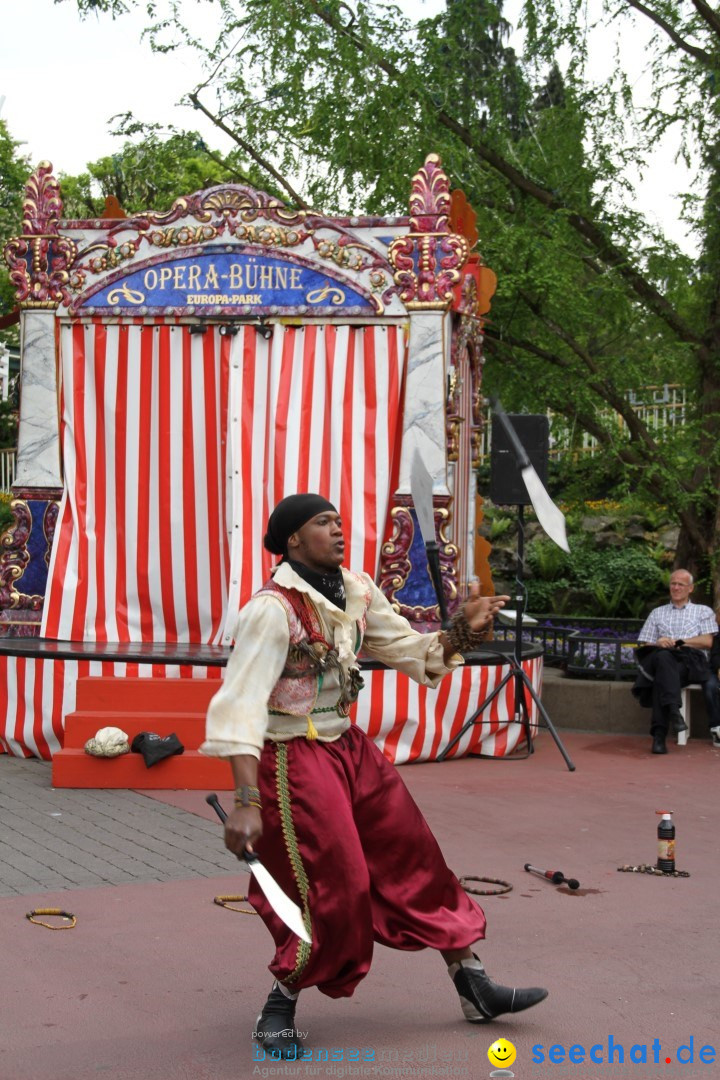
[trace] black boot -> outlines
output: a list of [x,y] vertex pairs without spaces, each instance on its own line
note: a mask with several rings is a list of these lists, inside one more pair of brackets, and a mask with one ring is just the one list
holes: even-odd
[[295,1028],[295,1011],[298,998],[292,999],[284,994],[276,980],[256,1024],[256,1030],[253,1036],[267,1052],[278,1058],[295,1060],[302,1049],[302,1044]]
[[651,753],[656,754],[667,754],[668,752],[666,744],[666,737],[663,731],[656,731],[653,735],[653,740],[651,749]]
[[499,985],[491,981],[478,958],[474,957],[449,966],[449,972],[459,994],[464,1015],[467,1020],[474,1023],[486,1022],[505,1013],[517,1013],[538,1004],[548,996],[548,991],[543,988],[512,988]]
[[666,708],[666,715],[668,720],[669,728],[673,733],[678,734],[688,730],[688,726],[679,710],[676,707],[670,706]]

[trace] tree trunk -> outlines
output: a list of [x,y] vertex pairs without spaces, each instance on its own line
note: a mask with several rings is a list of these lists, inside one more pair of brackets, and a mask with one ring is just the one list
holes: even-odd
[[682,524],[680,530],[673,567],[674,570],[683,569],[688,570],[699,583],[694,592],[692,598],[694,602],[709,604],[716,608],[719,607],[720,593],[714,598],[712,589],[707,587],[707,580],[708,568],[705,553],[700,552],[690,530],[686,525]]

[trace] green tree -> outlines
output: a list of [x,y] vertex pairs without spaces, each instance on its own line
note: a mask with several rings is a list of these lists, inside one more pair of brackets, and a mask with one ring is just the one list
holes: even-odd
[[[580,0],[525,0],[526,50],[521,60],[507,46],[501,3],[484,0],[449,0],[441,15],[414,21],[387,4],[360,0],[217,0],[220,25],[216,41],[199,40],[182,24],[179,4],[152,5],[150,34],[156,48],[166,50],[180,43],[196,47],[209,75],[188,98],[274,175],[294,202],[344,210],[352,192],[354,208],[386,212],[405,208],[409,179],[429,149],[439,152],[449,173],[479,211],[480,249],[501,280],[486,339],[495,360],[486,373],[514,407],[554,408],[594,435],[622,463],[633,486],[673,508],[682,527],[678,561],[709,576],[720,601],[720,179],[718,160],[718,76],[720,65],[720,16],[703,0],[598,0],[597,21],[626,34],[649,28],[654,97],[649,105],[635,104],[628,74],[619,66],[609,80],[594,83],[587,72],[591,34],[586,5]],[[686,157],[697,160],[697,175],[683,208],[701,243],[700,258],[685,257],[629,203],[633,169],[647,160],[654,141],[676,128]],[[688,424],[663,441],[635,415],[626,398],[628,388],[670,377],[687,385],[692,395]],[[76,0],[80,9],[120,14],[134,0]],[[571,58],[561,76],[555,64],[563,46]]]
[[[208,147],[200,136],[193,132],[174,132],[165,138],[158,130],[143,130],[142,141],[127,141],[116,154],[104,157],[88,164],[85,171],[77,176],[60,175],[65,217],[71,218],[94,218],[103,213],[106,198],[113,197],[127,214],[149,209],[160,211],[167,210],[178,196],[223,183],[232,182],[259,184],[261,177],[243,165],[239,150],[223,157]],[[137,135],[139,126],[126,116],[120,129],[123,134]]]
[[[11,236],[19,234],[22,217],[24,187],[31,170],[27,159],[18,152],[21,144],[11,137],[4,121],[0,121],[0,251]],[[0,317],[10,314],[15,306],[14,289],[10,282],[7,268],[4,261],[0,259]],[[6,340],[16,340],[16,331],[0,331],[0,335]]]

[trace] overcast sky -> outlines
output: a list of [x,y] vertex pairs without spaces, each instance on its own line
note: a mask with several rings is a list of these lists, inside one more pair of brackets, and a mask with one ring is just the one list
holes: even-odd
[[[33,163],[47,158],[57,172],[79,173],[87,162],[116,151],[122,142],[110,134],[110,116],[130,110],[140,119],[199,130],[210,145],[224,152],[234,145],[197,112],[176,106],[181,96],[201,80],[197,57],[189,51],[153,55],[148,44],[140,40],[146,17],[140,9],[113,22],[107,15],[80,20],[74,2],[53,5],[52,0],[17,0],[3,4],[0,49],[0,114]],[[690,251],[694,248],[678,218],[679,206],[672,196],[689,185],[684,167],[674,164],[674,146],[670,139],[660,146],[645,179],[638,179],[638,203],[662,222],[666,234]],[[401,0],[401,6],[414,13],[432,14],[443,6],[443,0]],[[639,91],[645,82],[642,38],[636,34],[628,44],[637,60],[636,84]],[[599,39],[595,51],[594,75],[613,62],[610,42]],[[506,0],[505,10],[511,22],[519,0]],[[208,20],[208,8],[194,4],[190,7]]]

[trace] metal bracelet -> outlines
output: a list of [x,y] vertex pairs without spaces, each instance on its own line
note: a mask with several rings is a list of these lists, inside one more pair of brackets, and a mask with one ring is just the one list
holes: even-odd
[[247,785],[242,785],[235,790],[234,799],[236,807],[245,807],[254,806],[261,809],[260,792],[258,788]]

